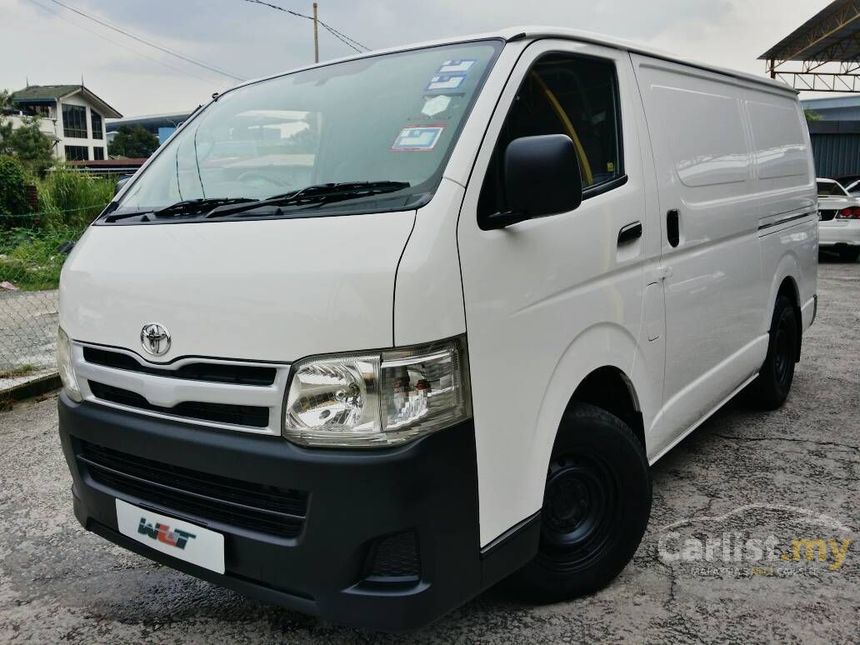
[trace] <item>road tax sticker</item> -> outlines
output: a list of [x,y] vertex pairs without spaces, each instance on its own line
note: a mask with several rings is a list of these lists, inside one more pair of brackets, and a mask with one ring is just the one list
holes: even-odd
[[441,92],[457,90],[462,84],[466,77],[465,74],[460,73],[458,74],[438,74],[432,77],[431,80],[425,89],[426,92]]
[[439,69],[437,74],[461,74],[465,75],[475,63],[476,59],[454,59],[445,61]]
[[395,151],[430,151],[435,147],[444,129],[444,126],[410,126],[402,129],[398,135],[391,149]]

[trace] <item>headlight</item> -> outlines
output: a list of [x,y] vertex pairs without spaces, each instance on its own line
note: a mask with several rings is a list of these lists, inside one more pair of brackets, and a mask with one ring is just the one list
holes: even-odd
[[77,402],[82,402],[82,397],[72,365],[72,350],[71,343],[69,338],[62,328],[58,328],[58,334],[56,354],[58,371],[65,391],[68,397]]
[[399,444],[452,425],[471,416],[465,348],[462,340],[456,339],[408,349],[335,356],[311,357],[294,364],[286,402],[283,429],[285,438],[303,445],[341,447],[382,447]]

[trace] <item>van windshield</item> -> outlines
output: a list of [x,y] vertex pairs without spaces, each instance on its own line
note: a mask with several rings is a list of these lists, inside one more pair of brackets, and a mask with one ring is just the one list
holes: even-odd
[[[489,40],[387,54],[313,68],[254,83],[223,94],[176,134],[102,221],[128,223],[170,221],[214,215],[213,208],[230,217],[283,217],[405,210],[426,202],[435,190],[458,133],[501,46],[501,41]],[[266,205],[254,206],[251,200],[268,200]]]

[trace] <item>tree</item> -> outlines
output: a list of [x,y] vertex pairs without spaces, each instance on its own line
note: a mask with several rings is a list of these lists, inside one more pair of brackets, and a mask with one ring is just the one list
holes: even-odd
[[50,138],[41,132],[39,125],[40,117],[23,117],[21,127],[14,128],[12,122],[4,117],[4,112],[11,110],[12,106],[9,93],[3,89],[0,93],[0,154],[16,157],[30,173],[41,175],[53,165],[53,143]]
[[0,155],[5,147],[3,143],[7,140],[13,129],[12,123],[4,118],[5,111],[11,110],[10,94],[5,90],[0,90]]
[[25,171],[20,161],[14,157],[0,155],[0,216],[17,215],[28,211],[28,206],[26,198],[25,177]]
[[133,158],[144,158],[148,157],[158,148],[159,144],[158,138],[141,126],[121,126],[112,140],[109,145],[109,155],[114,156]]
[[12,130],[8,134],[4,133],[0,151],[16,156],[29,171],[38,175],[43,175],[47,169],[51,167],[54,162],[52,141],[40,130],[38,117],[23,117],[23,125]]
[[821,114],[814,111],[810,109],[805,109],[804,112],[805,117],[808,123],[820,121],[822,120]]

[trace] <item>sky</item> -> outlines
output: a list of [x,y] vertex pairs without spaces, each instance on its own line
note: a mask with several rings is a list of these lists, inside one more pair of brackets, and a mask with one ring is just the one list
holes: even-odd
[[[552,25],[582,29],[636,41],[688,58],[763,75],[765,63],[757,57],[825,6],[830,0],[409,0],[319,0],[320,18],[355,40],[374,49],[519,25]],[[188,63],[90,21],[50,0],[0,0],[0,89],[16,90],[31,84],[84,84],[125,116],[188,111],[209,100],[212,94],[237,84],[236,80]],[[61,0],[64,4],[122,28],[139,37],[246,80],[313,63],[312,22],[244,0]],[[352,54],[352,50],[322,29],[320,36],[320,59],[327,60]],[[308,15],[312,12],[310,0],[270,0],[274,4]]]

